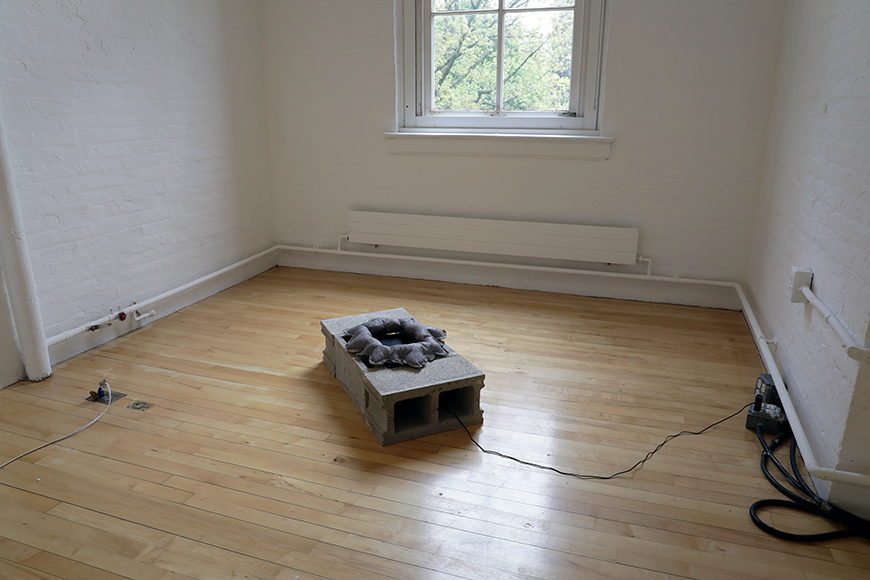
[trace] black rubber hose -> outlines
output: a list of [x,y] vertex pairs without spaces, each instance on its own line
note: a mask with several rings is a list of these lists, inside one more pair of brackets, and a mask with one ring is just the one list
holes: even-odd
[[762,457],[762,469],[766,477],[781,492],[796,501],[804,499],[793,494],[772,477],[766,466],[766,462],[768,459],[774,463],[778,470],[788,481],[797,492],[806,493],[800,483],[782,464],[774,454],[776,448],[791,435],[790,429],[782,433],[775,438],[770,446],[765,440],[761,427],[757,428],[757,436],[764,450]]
[[779,482],[770,472],[767,464],[769,460],[772,460],[782,474],[784,474],[792,485],[798,491],[803,491],[797,481],[793,478],[777,459],[774,454],[775,449],[785,440],[790,436],[790,431],[786,431],[780,434],[769,444],[764,439],[763,432],[760,427],[757,431],[757,436],[763,448],[763,452],[761,456],[761,470],[770,483],[779,491],[794,502],[809,505],[815,505],[815,504],[798,495]]
[[753,503],[749,510],[752,521],[758,528],[773,536],[790,541],[801,542],[815,542],[863,535],[858,530],[848,529],[815,534],[795,534],[782,531],[763,522],[758,515],[758,511],[770,507],[778,507],[806,512],[810,514],[828,518],[828,515],[815,505],[776,499],[765,499]]
[[[775,488],[788,497],[791,501],[776,499],[759,500],[750,507],[750,518],[757,527],[769,534],[782,539],[798,542],[816,542],[851,537],[863,537],[870,540],[870,521],[865,520],[822,499],[803,478],[798,468],[796,440],[792,439],[790,450],[790,465],[793,473],[789,472],[774,455],[774,451],[790,436],[790,429],[780,433],[768,444],[764,437],[762,429],[758,427],[757,436],[763,448],[761,460],[761,470]],[[782,531],[762,521],[758,514],[760,510],[774,507],[795,510],[824,518],[844,528],[829,532],[810,534],[796,534]],[[767,466],[768,460],[773,461],[778,470],[784,475],[797,492],[804,494],[810,499],[803,498],[790,490],[773,477]]]

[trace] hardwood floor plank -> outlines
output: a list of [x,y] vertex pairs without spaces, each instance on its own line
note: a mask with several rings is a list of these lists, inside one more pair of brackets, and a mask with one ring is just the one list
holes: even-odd
[[274,580],[283,567],[279,564],[250,557],[237,550],[222,549],[208,544],[179,537],[175,537],[166,548],[154,559],[154,565],[162,569],[196,578],[206,578],[218,580],[232,580],[236,578],[244,578],[254,580]]
[[[4,529],[4,536],[17,543],[32,547],[44,552],[79,562],[93,568],[130,578],[160,579],[165,577],[164,572],[137,560],[142,554],[150,551],[154,548],[149,545],[103,532],[90,527],[12,505],[6,505],[0,512],[0,529]],[[180,580],[186,576],[174,576]]]
[[118,537],[126,538],[144,545],[150,546],[151,550],[138,554],[136,558],[142,561],[153,561],[164,550],[168,548],[175,536],[155,529],[118,518],[96,511],[65,503],[61,503],[47,513],[53,516],[90,527]]
[[16,562],[12,562],[0,557],[0,578],[7,578],[19,580],[59,580],[59,577],[22,565]]
[[[323,364],[320,320],[403,306],[425,323],[446,329],[448,344],[487,374],[481,396],[485,422],[469,429],[484,447],[573,472],[608,474],[632,465],[674,432],[703,428],[748,404],[762,365],[743,316],[738,312],[285,268],[277,268],[59,365],[49,380],[0,389],[0,456],[11,457],[87,424],[103,407],[83,400],[103,377],[125,397],[87,431],[0,469],[0,577],[61,580],[248,578],[266,580],[332,579],[535,580],[562,578],[646,580],[674,579],[863,580],[870,572],[870,545],[859,539],[801,545],[769,537],[751,524],[746,510],[755,499],[777,496],[758,470],[760,447],[741,414],[701,435],[674,438],[635,473],[608,481],[577,480],[481,453],[460,429],[382,448],[351,401]],[[808,516],[769,512],[772,522],[797,531],[827,525]],[[144,413],[127,408],[134,399],[154,404]]]
[[313,542],[291,534],[278,534],[264,531],[254,524],[190,507],[185,504],[177,504],[139,494],[136,502],[130,502],[128,493],[103,486],[97,489],[84,477],[53,473],[50,469],[35,465],[16,463],[14,470],[0,470],[0,483],[20,488],[30,481],[39,479],[41,493],[68,503],[131,521],[135,521],[158,530],[232,550],[237,545],[248,545],[256,557],[272,561],[290,551],[306,551],[311,549]]

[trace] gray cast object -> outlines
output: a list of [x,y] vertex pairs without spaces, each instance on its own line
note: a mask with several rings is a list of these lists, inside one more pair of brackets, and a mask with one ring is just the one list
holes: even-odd
[[[424,325],[410,318],[397,319],[393,318],[375,318],[365,323],[346,330],[344,338],[347,342],[346,351],[367,357],[371,365],[383,365],[389,363],[401,364],[421,368],[439,356],[448,356],[442,344],[446,336],[446,331],[433,327]],[[411,338],[413,342],[388,346],[382,343],[378,337],[384,337],[396,334],[404,334]]]

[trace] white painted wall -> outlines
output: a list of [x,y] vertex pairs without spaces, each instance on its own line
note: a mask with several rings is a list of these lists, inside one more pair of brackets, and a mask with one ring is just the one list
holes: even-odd
[[388,155],[383,132],[395,128],[395,90],[393,0],[325,1],[321,2],[266,0],[265,45],[276,238],[281,243],[335,247],[338,236],[346,231],[346,210],[356,209],[639,227],[641,254],[653,258],[656,274],[736,280],[744,275],[753,228],[764,141],[778,55],[782,1],[613,0],[607,52],[603,133],[616,138],[608,161]]
[[10,308],[5,282],[3,276],[3,264],[0,260],[0,389],[25,377],[24,368],[15,333],[15,327]]
[[5,118],[12,166],[21,204],[46,333],[51,336],[183,284],[273,245],[261,40],[262,8],[260,1],[204,0],[66,1],[0,1],[0,104]]
[[[787,4],[782,45],[756,229],[748,272],[749,288],[760,313],[764,332],[778,339],[777,358],[820,465],[870,473],[870,370],[847,358],[833,331],[811,307],[788,302],[788,287],[793,265],[814,270],[814,292],[832,309],[860,343],[870,339],[870,125],[870,4],[864,0],[795,0]],[[831,489],[831,496],[870,516],[870,492],[847,489],[839,484]]]

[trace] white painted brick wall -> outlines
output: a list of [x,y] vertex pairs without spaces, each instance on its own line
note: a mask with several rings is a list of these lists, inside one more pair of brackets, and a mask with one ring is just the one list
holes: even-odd
[[0,261],[0,389],[17,381],[24,377],[24,368],[15,333],[15,327],[11,312],[3,276],[3,265]]
[[[640,253],[655,260],[655,274],[737,280],[744,275],[753,230],[765,135],[778,54],[782,5],[781,1],[612,0],[604,104],[604,133],[615,138],[609,161],[582,161],[477,157],[389,156],[382,133],[395,125],[395,72],[393,64],[393,0],[348,3],[266,1],[266,55],[277,241],[334,247],[346,227],[347,208],[401,212],[630,226],[640,228]],[[300,50],[312,57],[297,59]]]
[[270,246],[273,240],[261,46],[261,3],[224,0],[139,0],[135,2],[39,0],[11,0],[0,3],[0,103],[5,117],[11,153],[47,335],[52,335],[183,284]]
[[[870,3],[863,0],[822,1],[808,0],[787,3],[782,52],[761,193],[760,210],[748,276],[752,296],[759,306],[764,330],[779,340],[778,359],[820,464],[870,473],[870,422],[866,421],[870,396],[870,373],[846,356],[833,331],[811,307],[789,303],[788,288],[792,266],[809,267],[814,271],[814,291],[837,315],[860,343],[870,338],[870,122]],[[870,516],[870,495],[865,490],[864,513]],[[842,497],[855,498],[854,490],[842,493]]]

